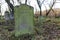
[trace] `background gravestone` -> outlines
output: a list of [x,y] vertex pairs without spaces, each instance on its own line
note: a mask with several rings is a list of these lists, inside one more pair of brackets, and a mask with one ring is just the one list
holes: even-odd
[[18,36],[26,34],[33,34],[33,30],[34,26],[33,22],[34,24],[33,20],[34,22],[33,15],[34,17],[34,12],[33,7],[23,4],[18,7],[16,7],[14,8],[15,14],[15,28],[16,32],[15,30],[15,36]]

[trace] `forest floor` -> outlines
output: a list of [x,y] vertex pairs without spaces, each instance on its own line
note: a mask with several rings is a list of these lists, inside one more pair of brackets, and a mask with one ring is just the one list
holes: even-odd
[[60,40],[60,18],[50,18],[46,17],[40,18],[42,17],[38,18],[35,18],[35,23],[34,27],[35,25],[34,31],[35,29],[35,33],[36,34],[32,35],[27,36],[27,35],[23,37],[24,36],[20,37],[15,37],[14,34],[14,25],[8,23],[8,25],[5,25],[7,24],[3,22],[3,24],[0,23],[0,40]]

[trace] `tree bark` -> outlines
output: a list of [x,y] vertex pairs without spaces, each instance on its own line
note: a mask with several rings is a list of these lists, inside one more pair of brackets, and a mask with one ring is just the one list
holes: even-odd
[[42,8],[41,10],[42,4],[43,4],[45,0],[44,0],[41,2],[38,0],[37,1],[37,3],[40,9],[40,16],[42,16]]
[[[13,15],[14,13],[14,8],[13,4],[10,3],[10,0],[5,0],[9,6],[11,12],[12,12]],[[11,10],[12,10],[13,11],[11,11]]]
[[27,0],[25,0],[25,4],[27,4]]
[[37,0],[37,3],[40,9],[40,16],[42,16],[41,7],[41,2],[40,4],[39,0]]
[[47,17],[49,13],[52,9],[52,8],[54,5],[56,1],[57,0],[53,0],[53,4],[51,6],[49,10],[46,14]]

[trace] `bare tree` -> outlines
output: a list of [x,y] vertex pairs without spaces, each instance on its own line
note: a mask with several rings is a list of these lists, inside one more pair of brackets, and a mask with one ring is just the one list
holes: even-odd
[[49,10],[46,14],[47,17],[48,15],[49,14],[51,10],[54,11],[52,8],[53,8],[53,7],[56,2],[56,0],[53,0],[53,5],[52,3]]
[[28,2],[30,6],[30,2],[32,1],[28,1]]
[[0,4],[0,14],[1,12],[1,2]]
[[[14,7],[12,3],[11,4],[10,0],[5,0],[7,3],[9,7],[10,15],[9,15],[11,20],[15,19],[14,18]],[[15,2],[12,0],[13,4]]]
[[40,16],[42,16],[42,11],[41,13],[42,8],[41,10],[42,4],[43,4],[45,0],[42,1],[42,2],[38,0],[37,1],[37,3],[40,9]]
[[2,19],[1,7],[1,2],[0,4],[0,12],[1,16],[0,14],[0,19]]
[[2,4],[0,2],[0,14],[1,20],[3,18],[2,15],[1,10],[1,6]]
[[[55,13],[55,18],[56,16],[56,12],[52,9],[50,5],[48,6],[50,7],[52,12]],[[46,11],[46,13],[47,13],[47,12]]]
[[[7,3],[10,9],[10,11],[13,15],[14,13],[14,7],[12,3],[10,3],[10,0],[5,0]],[[14,1],[13,2],[14,4]]]
[[46,14],[47,12],[47,8],[45,4],[43,4],[46,10]]
[[14,6],[14,0],[12,0],[13,4]]
[[[13,13],[14,11],[14,7],[12,3],[10,3],[10,0],[5,0],[9,6],[12,11]],[[14,2],[14,1],[13,0],[13,2]]]
[[27,0],[25,0],[25,4],[27,4]]
[[21,0],[17,0],[20,4],[21,4]]

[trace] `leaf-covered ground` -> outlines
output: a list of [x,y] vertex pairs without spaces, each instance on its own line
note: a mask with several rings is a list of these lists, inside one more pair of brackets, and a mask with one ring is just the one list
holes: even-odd
[[2,22],[2,25],[0,20],[0,40],[60,40],[60,18],[53,18],[45,17],[41,17],[37,18],[39,17],[34,17],[35,22],[33,23],[35,23],[34,27],[35,25],[34,30],[35,30],[34,33],[35,31],[34,35],[27,35],[27,34],[19,37],[15,37],[14,34],[14,22],[13,25],[10,23],[9,22],[7,26],[6,22]]

